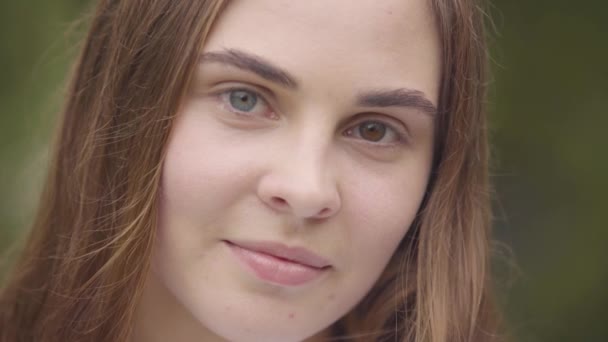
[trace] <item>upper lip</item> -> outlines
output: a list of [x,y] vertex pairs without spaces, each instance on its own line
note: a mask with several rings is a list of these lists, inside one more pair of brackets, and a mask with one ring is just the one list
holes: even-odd
[[325,268],[331,266],[331,263],[326,259],[312,252],[305,248],[296,246],[288,246],[281,243],[266,241],[249,241],[227,240],[225,241],[242,248],[256,252],[265,254],[294,262],[316,268]]

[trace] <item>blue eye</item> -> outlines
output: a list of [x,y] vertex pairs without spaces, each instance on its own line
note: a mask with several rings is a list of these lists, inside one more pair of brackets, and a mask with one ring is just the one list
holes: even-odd
[[229,92],[229,102],[232,107],[237,110],[243,112],[249,112],[254,109],[258,101],[258,97],[255,93],[245,90],[233,90]]

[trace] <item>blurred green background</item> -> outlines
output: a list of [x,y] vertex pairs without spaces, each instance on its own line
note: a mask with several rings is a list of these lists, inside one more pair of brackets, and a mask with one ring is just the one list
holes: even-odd
[[[608,123],[608,1],[555,1],[494,0],[493,17],[498,30],[491,42],[494,74],[491,97],[489,102],[493,145],[493,180],[496,185],[496,238],[511,248],[518,271],[499,264],[501,296],[515,341],[608,341],[608,239],[608,227],[604,218],[607,210],[608,159],[605,151]],[[21,1],[3,1],[0,7],[0,249],[4,250],[31,221],[47,160],[47,150],[56,121],[69,64],[77,53],[83,26],[73,25],[90,3],[86,0],[25,0]]]

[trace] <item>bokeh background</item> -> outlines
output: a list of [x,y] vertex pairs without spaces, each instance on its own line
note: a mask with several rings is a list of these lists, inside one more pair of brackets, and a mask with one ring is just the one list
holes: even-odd
[[[496,27],[491,43],[494,75],[489,103],[493,152],[493,180],[495,184],[496,238],[511,249],[512,255],[501,248],[503,257],[497,259],[499,287],[510,328],[517,341],[608,341],[608,226],[606,221],[608,181],[608,65],[608,1],[567,1],[493,0],[492,16]],[[67,71],[78,50],[78,43],[86,27],[76,23],[90,5],[91,0],[3,0],[0,6],[0,251],[4,251],[31,222],[47,161],[47,153],[61,102]]]

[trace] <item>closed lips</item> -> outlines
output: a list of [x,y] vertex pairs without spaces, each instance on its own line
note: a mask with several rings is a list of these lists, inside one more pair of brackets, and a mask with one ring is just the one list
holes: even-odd
[[226,243],[251,251],[267,255],[281,260],[295,263],[318,269],[323,269],[331,267],[330,262],[324,258],[302,247],[289,247],[281,243],[269,242],[255,242],[232,240],[225,240]]

